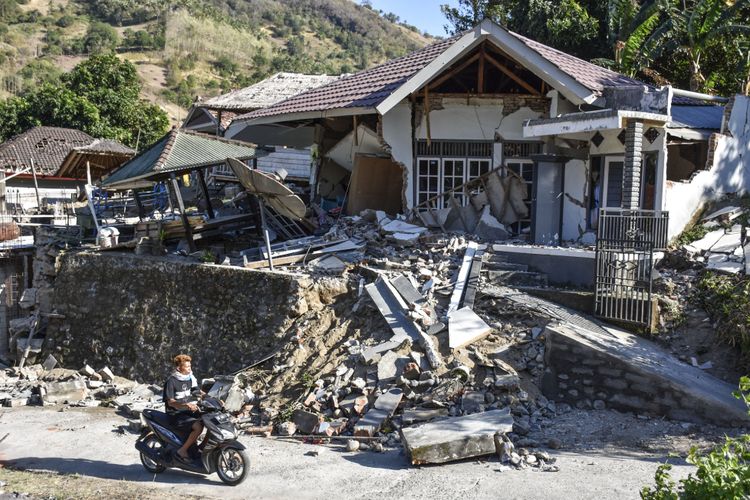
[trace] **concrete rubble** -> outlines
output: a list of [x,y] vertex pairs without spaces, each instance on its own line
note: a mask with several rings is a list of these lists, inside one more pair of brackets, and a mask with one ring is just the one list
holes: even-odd
[[750,211],[736,206],[728,206],[711,213],[702,219],[698,226],[707,231],[703,237],[684,245],[682,249],[691,261],[705,265],[707,269],[718,272],[730,274],[748,273],[750,266],[748,259],[750,252],[750,240],[747,236],[747,229],[746,225]]

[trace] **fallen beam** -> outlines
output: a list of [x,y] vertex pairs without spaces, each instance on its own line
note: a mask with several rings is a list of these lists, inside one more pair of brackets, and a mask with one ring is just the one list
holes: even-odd
[[449,349],[456,349],[470,344],[487,336],[493,330],[482,319],[467,306],[454,312],[449,319]]
[[474,256],[478,247],[477,243],[473,242],[469,242],[463,258],[462,265],[459,271],[447,313],[448,317],[460,308],[461,303]]

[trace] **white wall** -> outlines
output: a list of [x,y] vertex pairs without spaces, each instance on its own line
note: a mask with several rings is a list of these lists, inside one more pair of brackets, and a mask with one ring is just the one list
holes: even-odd
[[411,107],[407,101],[403,101],[387,112],[382,118],[382,133],[384,141],[391,147],[391,155],[395,162],[403,164],[406,172],[406,181],[404,186],[406,207],[411,208],[414,204],[413,156],[411,122]]
[[581,160],[570,160],[565,167],[565,178],[563,202],[563,226],[562,237],[563,241],[576,241],[586,230],[586,223],[587,217],[586,208],[586,196],[588,188],[588,162]]
[[363,125],[359,125],[357,129],[357,143],[355,146],[354,135],[354,131],[349,133],[325,155],[334,161],[340,166],[351,172],[354,167],[354,159],[357,154],[384,154],[384,151],[375,132]]
[[750,192],[750,97],[737,95],[735,100],[727,127],[730,135],[721,135],[715,152],[713,164],[709,170],[704,170],[697,172],[689,182],[668,182],[665,195],[664,209],[670,211],[669,238],[679,235],[695,214],[708,201],[717,199],[729,193],[745,194]]
[[[524,120],[539,118],[543,114],[524,107],[505,117],[502,113],[503,106],[502,99],[470,99],[468,106],[466,98],[444,98],[440,105],[441,109],[433,109],[430,113],[430,138],[436,140],[495,140],[496,135],[505,140],[523,140],[522,127]],[[395,161],[404,164],[407,168],[406,199],[408,208],[413,207],[414,199],[413,158],[411,126],[411,110],[408,101],[403,101],[382,117],[383,139],[391,148],[391,154]],[[416,139],[427,139],[427,127],[426,116],[423,116],[415,131]],[[499,164],[501,160],[501,148],[496,144],[495,153],[495,163]]]

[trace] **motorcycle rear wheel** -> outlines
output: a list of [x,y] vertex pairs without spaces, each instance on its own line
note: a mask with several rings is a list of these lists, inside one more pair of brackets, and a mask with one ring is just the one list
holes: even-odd
[[[140,459],[142,464],[147,471],[151,473],[160,473],[166,470],[166,467],[156,462],[142,452],[140,454]],[[155,449],[161,449],[163,445],[156,436],[152,434],[144,439],[144,443],[150,448]]]
[[230,486],[235,486],[241,483],[246,477],[248,473],[250,462],[246,452],[232,446],[228,446],[220,451],[217,457],[217,465],[216,469],[221,481]]

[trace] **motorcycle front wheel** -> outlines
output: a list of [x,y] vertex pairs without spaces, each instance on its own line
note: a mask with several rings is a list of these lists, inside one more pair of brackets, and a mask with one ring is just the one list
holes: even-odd
[[[140,457],[142,464],[147,471],[151,473],[160,473],[167,469],[166,467],[156,462],[148,456],[141,452]],[[145,445],[150,448],[156,450],[160,450],[163,446],[160,440],[154,435],[152,434],[145,438],[144,441]]]
[[220,450],[217,459],[217,472],[221,481],[228,485],[233,486],[240,484],[246,478],[250,464],[249,459],[245,451],[231,446],[229,446]]

